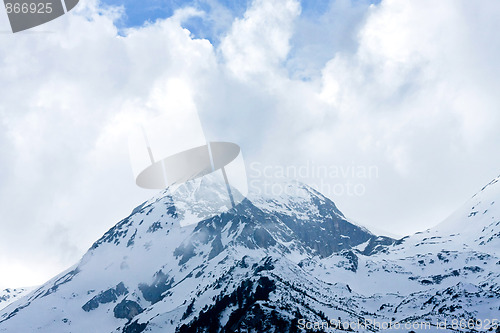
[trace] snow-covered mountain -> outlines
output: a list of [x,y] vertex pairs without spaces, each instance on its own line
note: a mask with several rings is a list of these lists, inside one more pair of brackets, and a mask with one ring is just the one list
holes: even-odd
[[33,288],[7,288],[3,290],[0,290],[0,310],[4,308],[11,303],[25,295],[30,292]]
[[[91,247],[78,264],[49,281],[23,298],[0,311],[0,332],[296,332],[303,331],[334,332],[339,326],[361,332],[387,330],[387,325],[396,323],[405,331],[474,331],[468,328],[460,329],[459,325],[472,320],[476,331],[496,330],[494,319],[500,319],[500,262],[499,253],[500,212],[498,208],[500,181],[494,180],[454,215],[438,227],[400,240],[377,236],[346,219],[332,201],[305,185],[291,181],[281,196],[249,198],[223,213],[212,215],[228,204],[225,187],[204,179],[187,184],[173,193],[167,190],[136,208],[131,215],[118,223]],[[430,323],[430,327],[406,327],[423,322]]]

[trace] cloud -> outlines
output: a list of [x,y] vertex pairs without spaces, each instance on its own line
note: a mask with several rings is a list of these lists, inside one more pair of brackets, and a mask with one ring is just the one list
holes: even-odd
[[[331,1],[323,9],[313,10],[293,0],[256,1],[252,2],[243,16],[216,27],[229,27],[218,36],[219,45],[197,38],[182,26],[193,16],[215,17],[192,5],[176,12],[171,18],[119,32],[115,25],[122,12],[112,8],[102,9],[95,1],[79,5],[74,11],[32,33],[1,34],[0,67],[0,171],[0,268],[0,285],[15,287],[19,283],[37,284],[75,262],[94,240],[153,193],[135,188],[126,141],[132,127],[144,117],[153,117],[194,105],[198,109],[208,139],[233,141],[241,145],[248,166],[255,161],[264,166],[308,166],[310,171],[326,166],[351,169],[375,166],[378,170],[375,177],[363,178],[349,173],[344,177],[326,177],[323,182],[310,175],[301,179],[322,188],[346,214],[363,224],[402,233],[413,232],[436,224],[498,173],[499,78],[498,5],[492,2],[443,1],[439,3],[385,1],[375,6],[365,2]],[[363,195],[339,194],[336,187],[347,182],[363,185]],[[0,28],[8,30],[7,17],[0,16]]]
[[262,79],[280,69],[282,63],[287,56],[290,49],[289,41],[292,35],[292,29],[293,23],[300,13],[300,4],[296,1],[290,0],[286,1],[276,0],[267,1],[257,0],[247,11],[242,19],[237,18],[234,22],[230,32],[223,40],[220,48],[227,67],[233,74],[242,79],[255,75]]
[[[442,2],[429,13],[430,2],[411,3],[385,1],[379,6],[372,6],[371,11],[358,35],[359,45],[355,55],[339,53],[323,68],[321,97],[328,103],[339,117],[331,132],[346,129],[355,131],[350,137],[353,142],[346,147],[343,154],[362,161],[370,161],[381,167],[381,177],[388,178],[373,189],[381,197],[371,196],[374,211],[381,206],[388,206],[387,212],[379,215],[380,220],[384,215],[387,220],[428,227],[445,217],[457,202],[463,201],[498,172],[497,144],[500,140],[497,129],[500,119],[497,110],[500,100],[494,92],[498,87],[498,61],[492,57],[500,52],[492,27],[496,25],[491,13],[499,13],[499,6],[492,3],[477,6],[462,2]],[[399,192],[403,200],[387,200],[392,194]],[[410,231],[413,226],[409,225],[400,229]],[[423,206],[428,213],[422,213]]]
[[[209,41],[191,39],[189,32],[180,26],[181,16],[197,13],[184,10],[169,19],[130,31],[126,37],[119,37],[113,22],[114,12],[104,12],[90,2],[87,7],[78,7],[74,12],[43,27],[52,33],[35,32],[1,36],[3,48],[0,52],[1,92],[0,121],[1,126],[2,166],[0,197],[2,243],[0,252],[6,254],[0,264],[6,267],[21,263],[31,268],[33,283],[41,283],[49,271],[53,274],[74,262],[99,236],[152,194],[135,188],[127,151],[127,132],[143,115],[161,112],[162,102],[157,91],[165,80],[173,77],[188,82],[207,66],[213,66],[215,56]],[[21,281],[13,270],[2,270],[1,285],[12,285]],[[56,238],[53,230],[67,230]],[[69,243],[77,249],[68,254]]]

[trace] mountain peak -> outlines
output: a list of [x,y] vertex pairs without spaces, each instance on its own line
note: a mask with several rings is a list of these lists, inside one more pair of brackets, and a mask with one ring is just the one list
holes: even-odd
[[[372,253],[383,249],[383,246],[392,244],[393,240],[387,237],[377,237],[366,229],[348,221],[332,201],[307,185],[295,181],[280,184],[285,188],[281,195],[253,194],[247,199],[243,199],[235,207],[231,207],[226,188],[219,182],[197,180],[174,189],[170,188],[162,192],[154,198],[137,207],[130,216],[120,222],[93,245],[92,250],[104,243],[125,244],[132,247],[137,243],[150,241],[148,234],[163,229],[176,235],[175,240],[168,236],[169,242],[177,244],[175,253],[181,264],[203,253],[211,258],[224,249],[235,244],[243,245],[251,249],[277,246],[287,253],[295,252],[317,254],[324,257],[341,250],[355,248],[364,243],[369,244],[361,252]],[[189,234],[187,238],[181,240],[179,234]]]
[[[377,236],[347,220],[332,201],[308,186],[297,182],[286,183],[282,194],[254,193],[234,206],[228,204],[227,188],[213,184],[211,179],[166,190],[134,209],[132,213],[113,227],[91,247],[80,262],[0,312],[0,331],[41,332],[90,331],[109,332],[220,332],[245,331],[296,332],[301,319],[311,322],[352,322],[370,320],[407,322],[410,318],[424,320],[462,318],[486,318],[490,309],[498,309],[500,259],[494,255],[461,249],[451,251],[444,246],[449,239],[440,241],[423,234],[403,242]],[[498,189],[497,183],[493,183],[473,199],[482,203],[491,201],[492,189]],[[376,331],[372,325],[368,324],[358,331]],[[481,312],[476,315],[474,304],[481,304]]]

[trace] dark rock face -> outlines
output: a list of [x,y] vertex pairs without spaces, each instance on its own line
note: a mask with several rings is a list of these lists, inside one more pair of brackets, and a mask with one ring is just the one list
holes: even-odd
[[219,254],[224,250],[224,247],[221,241],[221,239],[220,235],[217,235],[212,243],[212,249],[209,255],[208,259],[210,260],[217,256]]
[[451,277],[456,277],[460,275],[460,273],[458,270],[454,270],[447,274],[439,274],[430,276],[425,279],[421,280],[420,283],[424,285],[439,284],[445,279]]
[[[179,259],[179,265],[183,265],[192,258],[203,253],[197,250],[198,245],[211,244],[211,250],[208,254],[209,260],[221,253],[225,248],[221,242],[221,232],[228,227],[229,234],[235,233],[231,243],[242,245],[250,249],[263,248],[269,248],[277,245],[279,241],[286,242],[294,241],[306,251],[312,254],[327,257],[334,253],[344,250],[349,250],[363,243],[368,242],[362,254],[369,255],[383,251],[390,245],[395,244],[395,240],[388,237],[377,237],[365,229],[349,222],[329,199],[325,198],[313,197],[311,204],[317,212],[309,212],[305,210],[299,215],[294,214],[288,215],[279,212],[269,213],[265,212],[246,199],[230,211],[198,223],[190,239],[177,248],[174,253]],[[237,229],[242,227],[241,232],[236,235]]]
[[158,221],[157,221],[152,224],[151,225],[148,229],[147,232],[149,233],[153,233],[160,229],[164,229],[163,228],[160,222]]
[[129,292],[121,281],[116,287],[107,290],[100,293],[94,297],[82,306],[82,309],[87,312],[94,310],[98,308],[100,304],[115,302],[120,295],[124,295]]
[[358,258],[354,252],[349,250],[345,250],[340,253],[340,254],[348,260],[349,265],[346,269],[356,272],[358,268]]
[[123,333],[139,333],[143,332],[146,328],[147,327],[147,323],[138,323],[138,321],[136,321],[134,322],[129,324],[124,327]]
[[383,252],[387,252],[387,247],[391,245],[395,245],[399,244],[403,241],[401,240],[395,240],[391,238],[385,236],[381,236],[375,237],[375,236],[370,238],[368,245],[366,247],[361,253],[368,256],[376,253]]
[[79,269],[77,268],[57,279],[53,284],[46,292],[42,294],[38,294],[35,296],[36,298],[40,297],[44,297],[49,295],[58,290],[59,286],[60,286],[69,282],[79,273]]
[[265,229],[261,228],[258,228],[254,230],[253,238],[255,241],[257,246],[259,247],[266,248],[271,246],[275,246],[276,242],[272,236]]
[[138,286],[144,298],[145,299],[153,304],[158,302],[163,298],[162,294],[169,289],[170,289],[173,283],[173,279],[169,279],[169,276],[165,274],[160,270],[155,274],[154,278],[154,282],[150,285],[143,283]]
[[276,216],[289,228],[293,231],[295,238],[299,240],[307,247],[311,249],[322,257],[327,257],[336,252],[352,248],[363,243],[370,241],[362,254],[370,255],[384,249],[384,247],[395,243],[395,240],[388,237],[378,237],[374,235],[367,230],[348,221],[332,201],[313,190],[304,187],[310,194],[311,198],[309,205],[319,212],[317,213],[304,211],[302,216],[290,215],[277,213]]
[[311,249],[322,257],[326,257],[335,252],[351,248],[367,241],[374,236],[369,233],[365,230],[348,222],[340,217],[328,215],[321,221],[309,221],[299,220],[293,217],[287,216],[280,216],[280,218],[294,233],[303,244]]
[[123,318],[131,320],[134,317],[143,311],[142,307],[137,303],[133,301],[124,299],[119,303],[116,305],[113,311],[115,318]]
[[137,229],[136,229],[131,237],[127,243],[127,247],[129,247],[134,245],[134,241],[137,234]]
[[[260,313],[261,307],[259,303],[268,301],[270,293],[276,289],[275,282],[267,277],[260,277],[257,281],[247,280],[242,281],[237,289],[229,295],[221,294],[215,298],[214,303],[207,309],[200,312],[199,315],[188,324],[182,325],[177,331],[178,333],[205,332],[237,332],[250,327],[257,327],[254,325],[260,325],[258,328],[262,328],[266,327],[266,323],[261,321],[265,319],[267,321],[267,328],[274,327],[271,332],[288,332],[286,331],[276,331],[276,322],[269,318],[264,313]],[[221,326],[219,319],[224,311],[231,307],[237,307],[232,312],[225,326]],[[260,312],[259,320],[255,320],[256,313]]]

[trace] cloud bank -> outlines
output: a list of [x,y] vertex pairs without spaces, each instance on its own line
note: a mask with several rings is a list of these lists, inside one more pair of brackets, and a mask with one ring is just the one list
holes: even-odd
[[[235,17],[227,28],[219,33],[217,44],[193,36],[184,23],[194,17],[215,20],[198,7],[186,7],[176,11],[172,17],[119,32],[115,23],[124,12],[92,1],[81,3],[73,12],[32,32],[0,35],[0,145],[1,153],[0,174],[0,287],[38,284],[76,261],[91,243],[139,203],[154,194],[135,187],[127,150],[127,134],[139,119],[167,112],[179,112],[194,105],[198,109],[208,138],[240,143],[251,175],[251,166],[309,166],[304,181],[321,186],[346,214],[364,225],[404,234],[424,229],[438,223],[499,172],[500,46],[498,37],[500,4],[494,2],[440,1],[403,2],[388,0],[376,5],[339,0],[314,10],[295,0],[253,1],[242,17]],[[350,168],[377,167],[376,176],[365,178],[350,174],[325,179],[325,186],[309,173],[322,167]],[[333,185],[349,182],[363,185],[363,195],[337,194]],[[1,14],[0,29],[8,30],[7,17]]]

